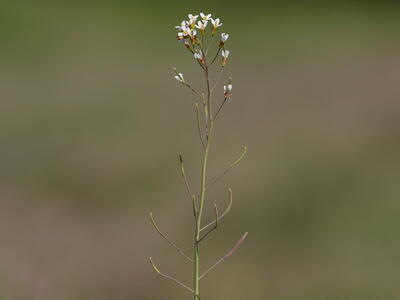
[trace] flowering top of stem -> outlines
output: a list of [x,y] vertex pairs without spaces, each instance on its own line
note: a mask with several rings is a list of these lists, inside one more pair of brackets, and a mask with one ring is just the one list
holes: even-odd
[[[217,43],[216,54],[209,54],[210,47],[213,39],[204,37],[210,35],[214,36],[216,32],[223,24],[219,18],[212,18],[210,13],[206,14],[206,13],[201,12],[197,14],[188,14],[188,19],[181,21],[180,25],[174,26],[178,30],[177,39],[183,42],[185,47],[192,55],[206,73],[207,78],[208,76],[209,70],[217,58],[222,56],[220,67],[226,67],[230,51],[225,48],[225,46],[230,36],[227,32],[222,32],[220,35],[220,39]],[[174,78],[185,85],[201,98],[206,106],[207,104],[205,99],[210,97],[213,90],[218,83],[220,78],[215,82],[215,86],[209,89],[207,97],[205,93],[196,90],[184,79],[183,75],[175,70],[175,74]],[[229,80],[229,84],[225,85],[223,96],[225,100],[230,98],[232,89],[232,85]]]
[[[198,44],[201,42],[196,38],[197,33],[196,29],[200,30],[201,34],[204,35],[209,21],[212,23],[211,32],[213,36],[220,26],[221,28],[222,24],[219,18],[213,19],[210,14],[206,14],[202,12],[198,15],[188,14],[188,20],[183,20],[180,25],[174,27],[178,30],[177,39],[180,40],[190,39],[194,44]],[[221,37],[221,43],[225,43],[229,36],[228,34],[223,33]],[[200,21],[198,19],[200,15]]]

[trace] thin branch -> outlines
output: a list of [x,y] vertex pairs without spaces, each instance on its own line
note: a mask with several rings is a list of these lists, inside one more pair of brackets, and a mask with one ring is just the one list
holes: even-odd
[[200,242],[204,239],[212,232],[216,229],[217,229],[219,222],[218,223],[219,219],[219,216],[217,204],[214,204],[215,214],[214,227],[211,229],[200,238],[198,242]]
[[198,60],[197,60],[202,69],[205,70],[205,66],[203,66],[203,64]]
[[208,141],[209,133],[208,115],[208,103],[207,103],[205,94],[203,92],[203,99],[204,111],[205,133],[207,141]]
[[191,91],[201,98],[202,98],[201,94],[197,91],[189,84],[185,81],[183,84],[188,87]]
[[174,72],[181,80],[180,80],[182,84],[189,88],[191,91],[201,98],[202,98],[201,94],[190,85],[177,70],[174,66],[173,70]]
[[182,255],[184,257],[191,262],[194,262],[194,259],[191,258],[183,252],[179,246],[178,246],[164,235],[160,230],[155,221],[152,213],[151,212],[149,213],[150,219],[152,224],[156,230],[160,235],[162,237],[174,248],[178,251],[178,253]]
[[[222,219],[230,210],[232,206],[233,199],[232,190],[233,189],[229,188],[229,202],[227,207],[223,213],[218,217],[218,221]],[[213,221],[209,223],[200,229],[200,232],[204,230],[210,226],[212,226],[216,221],[217,220],[213,220]]]
[[247,151],[247,147],[245,145],[243,148],[243,151],[239,158],[234,162],[223,172],[212,180],[206,187],[206,189],[210,188],[213,185],[219,180],[227,173],[239,163],[244,157]]
[[248,232],[245,232],[245,233],[239,240],[233,248],[225,255],[209,268],[201,275],[199,279],[202,279],[207,273],[213,269],[218,265],[228,258],[236,251],[246,238],[248,234]]
[[222,103],[218,109],[214,117],[213,116],[213,120],[216,120],[217,117],[222,108],[227,101],[228,99],[229,98],[225,97]]
[[204,151],[206,147],[204,142],[203,140],[201,126],[200,114],[199,105],[198,103],[195,103],[196,108],[197,120],[197,124],[199,136],[199,137],[200,138]]
[[181,153],[179,154],[180,164],[180,165],[182,177],[184,179],[185,185],[190,199],[191,198],[192,198],[193,193],[191,191],[186,175],[183,162],[183,157]]
[[193,193],[192,198],[193,211],[195,220],[196,229],[197,227],[197,223],[198,213],[198,209],[197,207],[195,195]]
[[151,257],[149,257],[149,260],[152,266],[157,273],[161,276],[172,281],[188,290],[192,293],[194,293],[194,290],[187,286],[171,276],[164,274],[156,267]]
[[220,46],[215,56],[209,66],[210,67],[211,67],[218,56],[221,50],[221,48]]

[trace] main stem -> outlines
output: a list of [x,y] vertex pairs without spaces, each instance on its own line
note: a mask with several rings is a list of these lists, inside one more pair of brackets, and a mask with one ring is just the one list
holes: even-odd
[[194,300],[200,300],[199,295],[200,291],[199,286],[200,277],[199,258],[199,248],[200,236],[201,222],[204,205],[205,196],[206,188],[206,173],[209,151],[211,143],[213,128],[213,118],[211,104],[211,96],[210,83],[207,64],[205,62],[205,74],[207,85],[207,95],[206,108],[208,112],[208,126],[207,141],[204,153],[203,160],[201,177],[200,200],[195,231],[194,248]]

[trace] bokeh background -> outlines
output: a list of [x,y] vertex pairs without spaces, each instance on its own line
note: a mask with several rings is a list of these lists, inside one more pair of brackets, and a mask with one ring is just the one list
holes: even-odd
[[239,155],[243,145],[249,146],[248,157],[211,190],[206,217],[212,218],[211,203],[215,201],[222,207],[227,203],[227,187],[233,186],[235,204],[218,231],[204,244],[202,261],[206,267],[231,248],[244,231],[249,231],[248,239],[234,255],[202,281],[203,299],[338,300],[400,299],[400,244],[399,240],[400,212],[400,8],[394,1],[215,1],[211,2],[129,1],[2,1],[0,7],[0,300],[123,300],[192,299],[187,292],[155,275],[146,258],[152,255],[161,269],[187,283],[192,281],[190,266],[156,234],[148,221],[147,212],[152,211],[165,232],[190,253],[193,227],[191,209],[180,175],[177,154],[183,151],[188,175],[194,187],[198,188],[201,148],[197,138],[192,94],[173,79],[172,67],[177,66],[198,89],[202,87],[195,61],[175,39],[175,27],[189,12],[210,11],[225,23],[224,31],[230,33],[231,60],[226,72],[233,77],[234,95],[218,121],[214,147],[211,153],[210,174],[216,174]]

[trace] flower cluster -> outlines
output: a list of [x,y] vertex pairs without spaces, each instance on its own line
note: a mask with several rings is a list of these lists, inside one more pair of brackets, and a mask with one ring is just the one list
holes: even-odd
[[174,27],[179,30],[177,35],[177,39],[180,40],[190,39],[192,42],[196,42],[198,30],[203,36],[206,32],[206,28],[210,21],[211,25],[212,23],[211,32],[214,35],[220,26],[221,28],[222,24],[219,18],[213,19],[211,14],[205,14],[201,12],[199,15],[195,15],[191,14],[188,15],[188,20],[183,20],[180,25]]
[[[211,14],[206,14],[202,12],[198,14],[188,14],[188,19],[182,21],[181,24],[174,27],[178,30],[177,35],[177,40],[183,42],[186,48],[190,51],[194,58],[206,72],[213,64],[216,59],[220,56],[221,62],[220,66],[223,68],[227,65],[228,58],[231,52],[224,47],[229,38],[229,34],[223,32],[220,34],[220,38],[216,54],[210,57],[208,55],[211,46],[207,44],[213,40],[204,38],[208,33],[213,37],[215,36],[218,30],[223,24],[219,18],[213,18]],[[231,95],[232,85],[229,81],[229,85],[224,86],[224,98],[229,99]],[[191,87],[185,80],[182,73],[175,72],[175,79],[191,88]]]
[[[219,18],[212,18],[212,14],[205,14],[201,12],[197,15],[189,14],[187,20],[184,20],[178,25],[174,27],[178,29],[177,38],[179,41],[183,41],[186,48],[192,53],[194,57],[200,64],[205,65],[205,58],[204,43],[203,36],[207,34],[207,28],[209,23],[211,23],[210,27],[211,29],[211,35],[214,36],[217,31],[223,24]],[[224,67],[226,66],[228,57],[229,55],[229,51],[225,49],[225,44],[229,38],[229,34],[225,33],[221,33],[218,53],[221,49],[222,59],[221,66]]]

